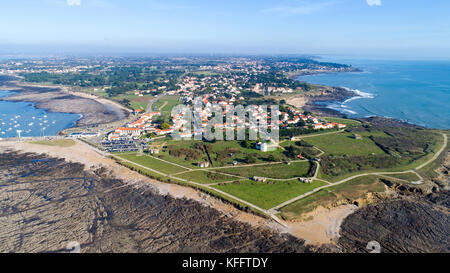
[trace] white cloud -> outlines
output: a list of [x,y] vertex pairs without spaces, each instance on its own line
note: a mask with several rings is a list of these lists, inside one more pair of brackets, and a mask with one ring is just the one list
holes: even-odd
[[336,2],[332,2],[310,3],[306,3],[304,2],[303,4],[294,6],[280,6],[268,9],[262,10],[265,12],[276,12],[280,13],[297,14],[310,14],[316,12],[325,8],[336,4]]
[[81,4],[81,0],[67,0],[67,5],[72,6],[80,6]]
[[381,4],[381,0],[366,0],[367,4],[370,6],[381,6],[382,2]]

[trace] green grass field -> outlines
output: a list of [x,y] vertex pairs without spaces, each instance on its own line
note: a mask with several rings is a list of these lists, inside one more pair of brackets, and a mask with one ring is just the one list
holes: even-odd
[[309,138],[305,138],[305,141],[317,147],[322,150],[327,154],[344,155],[360,155],[381,154],[385,154],[370,138],[364,137],[358,140],[353,138],[353,134],[344,132],[343,133],[333,134],[313,137]]
[[367,176],[359,177],[342,184],[328,188],[331,191],[335,194],[351,200],[355,200],[359,198],[363,198],[367,192],[385,192],[385,184],[380,181],[378,176],[371,175]]
[[187,170],[185,169],[162,161],[151,157],[146,155],[138,156],[137,157],[137,153],[115,153],[117,156],[136,163],[141,165],[161,172],[167,174],[172,174],[180,172]]
[[265,209],[269,209],[283,202],[314,189],[325,184],[324,182],[316,181],[310,184],[302,183],[295,179],[288,181],[275,181],[265,182],[243,181],[218,185],[213,186],[216,188],[245,200]]
[[289,165],[283,163],[279,163],[264,165],[260,165],[248,167],[240,167],[226,168],[214,169],[218,172],[232,174],[250,178],[256,176],[271,178],[286,179],[297,177],[306,177],[311,166],[311,163],[307,161],[300,162],[293,162]]
[[342,184],[323,189],[306,197],[286,206],[286,207],[281,208],[281,216],[285,219],[292,220],[301,218],[302,214],[309,212],[320,206],[328,206],[341,200],[356,200],[365,197],[368,192],[385,192],[385,184],[380,181],[378,176],[365,176],[363,177],[359,177]]
[[165,96],[157,100],[152,106],[154,111],[160,111],[162,116],[166,119],[169,119],[171,115],[172,108],[177,105],[180,104],[180,97],[175,95],[173,96]]
[[[176,148],[192,148],[196,143],[205,144],[212,147],[210,153],[211,159],[215,167],[229,166],[233,166],[233,162],[236,161],[238,165],[247,165],[245,158],[250,155],[254,159],[254,163],[268,163],[267,158],[272,154],[277,160],[279,163],[287,158],[282,154],[283,150],[279,149],[275,151],[267,152],[263,152],[254,148],[244,148],[236,141],[217,141],[213,143],[205,143],[201,141],[187,140],[176,141],[171,139],[156,140],[153,144],[165,143],[165,146],[172,146]],[[199,167],[195,165],[199,162],[208,160],[207,156],[203,149],[203,155],[201,158],[194,160],[188,160],[184,158],[171,156],[168,149],[161,152],[156,156],[192,169],[195,169]]]
[[335,122],[347,125],[348,126],[357,126],[361,125],[361,122],[356,120],[340,118],[330,117],[324,117],[323,119],[329,122]]
[[222,182],[235,181],[241,179],[239,178],[223,174],[213,172],[202,170],[195,170],[193,171],[187,172],[175,175],[175,177],[182,178],[191,181],[204,184],[217,183]]
[[410,182],[419,181],[420,179],[415,173],[409,172],[410,173],[394,174],[389,174],[385,175],[387,176],[400,179],[405,180]]
[[286,220],[293,220],[300,219],[303,214],[312,211],[318,207],[323,206],[325,207],[337,201],[338,197],[327,189],[323,189],[321,190],[282,208],[280,214],[281,217]]

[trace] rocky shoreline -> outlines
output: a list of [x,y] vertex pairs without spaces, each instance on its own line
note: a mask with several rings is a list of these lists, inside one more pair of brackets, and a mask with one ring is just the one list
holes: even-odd
[[0,252],[67,252],[67,244],[74,241],[80,244],[81,252],[147,252],[170,253],[178,252],[219,253],[300,253],[313,251],[303,241],[287,234],[281,234],[266,227],[257,227],[238,221],[196,201],[157,193],[151,185],[138,181],[131,183],[115,178],[107,168],[97,167],[86,170],[83,165],[44,155],[3,150],[0,154],[0,165],[4,167],[0,169],[0,198],[2,205],[0,216],[2,227],[0,231]]
[[343,102],[349,99],[357,96],[354,92],[346,88],[322,86],[322,88],[318,91],[310,94],[306,93],[301,96],[302,100],[300,104],[295,104],[293,105],[306,111],[313,112],[317,114],[322,116],[343,117],[346,115],[334,109],[327,108],[326,105],[322,105],[317,103],[324,102]]
[[383,201],[363,207],[347,217],[341,226],[340,237],[338,244],[343,251],[353,253],[358,252],[363,253],[367,252],[367,243],[373,241],[379,242],[382,253],[450,253],[450,202],[450,193],[447,191],[437,193],[432,193],[425,196],[418,194],[413,195],[409,194],[402,194],[397,198]]
[[112,103],[101,102],[93,98],[89,98],[85,96],[77,95],[58,88],[40,87],[25,86],[17,83],[17,78],[0,76],[0,88],[16,93],[10,96],[0,98],[0,100],[7,101],[24,101],[34,103],[34,106],[39,109],[44,109],[50,112],[55,112],[77,114],[83,115],[77,122],[75,127],[92,126],[92,125],[105,124],[125,119],[129,116],[129,112],[124,109],[117,106]]

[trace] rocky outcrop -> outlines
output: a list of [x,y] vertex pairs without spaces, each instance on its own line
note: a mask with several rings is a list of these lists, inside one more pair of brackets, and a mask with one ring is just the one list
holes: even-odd
[[450,252],[450,196],[449,192],[441,192],[428,195],[425,199],[424,197],[412,195],[400,196],[394,200],[380,202],[375,204],[366,206],[346,218],[341,227],[339,245],[344,252],[368,252],[367,248],[367,244],[372,241],[377,241],[381,246],[381,252],[401,253],[444,252]]
[[81,252],[275,252],[310,252],[309,248],[304,246],[304,242],[286,234],[280,234],[266,228],[253,227],[248,224],[236,221],[211,208],[194,201],[185,199],[176,199],[170,196],[155,193],[151,187],[139,182],[135,183],[127,183],[113,177],[103,168],[85,172],[82,164],[64,162],[64,160],[28,153],[6,152],[0,155],[0,252],[65,252],[68,242],[79,241]]

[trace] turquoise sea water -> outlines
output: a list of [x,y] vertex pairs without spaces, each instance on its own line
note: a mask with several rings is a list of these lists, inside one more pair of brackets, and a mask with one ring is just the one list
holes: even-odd
[[361,60],[338,58],[325,60],[349,64],[362,69],[365,72],[355,73],[345,73],[323,74],[297,77],[298,79],[312,83],[343,87],[354,90],[359,96],[342,103],[330,102],[326,103],[327,107],[337,110],[351,117],[384,116],[398,119],[430,128],[450,129],[450,61],[397,61]]
[[[35,108],[33,104],[28,102],[20,102],[0,101],[0,138],[16,137],[19,133],[16,131],[21,131],[21,136],[50,136],[57,135],[58,132],[74,125],[80,117],[80,114],[55,113],[50,113],[42,109]],[[0,91],[0,97],[8,96],[13,93],[6,91]]]

